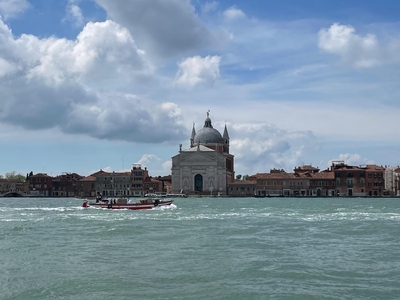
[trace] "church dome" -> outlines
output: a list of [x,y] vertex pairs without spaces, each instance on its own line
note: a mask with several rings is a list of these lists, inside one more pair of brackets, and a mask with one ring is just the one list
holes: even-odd
[[214,143],[223,144],[224,140],[222,136],[219,131],[213,128],[211,121],[211,119],[207,116],[206,120],[205,118],[205,123],[202,129],[198,131],[195,135],[193,140],[194,144],[216,144]]

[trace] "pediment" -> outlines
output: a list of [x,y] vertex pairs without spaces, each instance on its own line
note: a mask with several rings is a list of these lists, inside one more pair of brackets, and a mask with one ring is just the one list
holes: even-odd
[[201,162],[215,162],[217,159],[215,155],[215,152],[209,152],[203,153],[205,152],[197,151],[199,152],[185,153],[183,156],[181,152],[181,154],[182,156],[180,160],[182,162],[200,163]]

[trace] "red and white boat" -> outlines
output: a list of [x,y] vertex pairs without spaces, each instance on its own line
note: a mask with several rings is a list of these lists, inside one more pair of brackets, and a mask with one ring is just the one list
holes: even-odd
[[170,199],[165,199],[163,200],[155,198],[144,199],[137,202],[130,203],[126,198],[118,198],[120,199],[100,200],[96,200],[96,202],[86,201],[83,202],[82,207],[86,208],[91,207],[103,208],[112,209],[119,209],[140,210],[144,210],[151,209],[164,206],[170,206],[174,201]]

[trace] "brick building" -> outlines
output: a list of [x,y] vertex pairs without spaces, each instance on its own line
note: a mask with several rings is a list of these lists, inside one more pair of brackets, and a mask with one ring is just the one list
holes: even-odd
[[34,195],[35,196],[45,196],[43,197],[51,196],[52,188],[52,184],[53,178],[45,173],[40,173],[33,175],[29,176],[29,188],[30,194]]
[[61,175],[59,175],[53,178],[52,183],[52,191],[51,196],[56,197],[71,197],[78,196],[79,194],[80,187],[79,180],[83,178],[84,177],[75,173],[64,173]]

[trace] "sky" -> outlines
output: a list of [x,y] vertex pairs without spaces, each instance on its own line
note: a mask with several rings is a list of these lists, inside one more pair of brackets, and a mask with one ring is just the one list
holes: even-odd
[[400,115],[400,21],[398,17],[400,0],[268,0],[217,0],[0,0],[0,174],[14,171],[21,174],[44,172],[54,177],[68,171],[86,176],[100,169],[117,172],[130,169],[136,163],[148,168],[151,176],[162,176],[171,174],[171,158],[179,153],[179,144],[187,150],[193,125],[197,131],[202,128],[209,109],[213,127],[222,133],[226,124],[230,137],[230,153],[235,155],[235,174],[250,175],[276,168],[290,172],[297,166],[312,164],[322,170],[339,160],[351,165],[375,164],[396,166],[400,164],[400,132],[398,124]]

